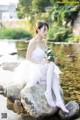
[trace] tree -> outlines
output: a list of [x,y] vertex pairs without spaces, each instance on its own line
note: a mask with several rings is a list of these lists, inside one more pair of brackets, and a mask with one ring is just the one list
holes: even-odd
[[[33,15],[37,13],[41,13],[46,12],[46,8],[50,6],[52,6],[52,2],[49,0],[19,0],[19,4],[18,4],[20,11],[23,11],[26,16],[28,16]],[[54,1],[55,0],[53,0],[53,1]]]
[[[72,29],[71,29],[75,19],[76,19],[77,16],[79,11],[80,11],[80,4],[78,4],[78,2],[80,3],[80,0],[19,0],[19,5],[18,3],[19,10],[22,14],[23,13],[25,17],[29,17],[29,21],[31,24],[32,25],[31,28],[33,31],[33,28],[36,22],[39,21],[44,21],[45,19],[46,23],[47,21],[49,25],[51,30],[50,29],[50,34],[49,39],[51,36],[54,37],[55,42],[56,41],[59,39],[56,39],[61,37],[61,40],[59,41],[62,41],[62,37],[64,37],[63,41],[64,40],[65,42],[68,37],[65,36],[72,36],[70,35],[69,35]],[[53,26],[56,26],[55,25],[59,27],[57,29],[54,33],[55,27]],[[64,33],[63,27],[65,30],[65,31]],[[68,30],[67,28],[68,28],[69,28]],[[66,32],[66,28],[67,30]]]

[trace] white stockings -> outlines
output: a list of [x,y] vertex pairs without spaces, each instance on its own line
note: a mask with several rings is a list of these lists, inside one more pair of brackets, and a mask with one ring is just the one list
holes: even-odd
[[[49,62],[51,63],[48,63],[47,77],[47,90],[46,88],[45,96],[49,105],[52,107],[55,107],[56,106],[62,109],[64,112],[69,113],[69,112],[66,108],[64,104],[60,94],[59,83],[59,79],[58,75],[54,72],[55,66],[53,62]],[[54,93],[56,98],[56,104],[54,101],[52,97],[52,89]]]
[[54,102],[52,97],[52,93],[51,86],[52,88],[52,83],[53,73],[52,75],[53,67],[52,68],[51,64],[48,65],[47,76],[47,88],[45,94],[45,96],[49,105],[52,107],[55,107],[55,102]]

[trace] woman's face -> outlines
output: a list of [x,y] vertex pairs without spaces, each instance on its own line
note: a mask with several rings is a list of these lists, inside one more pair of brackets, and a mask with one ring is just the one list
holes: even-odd
[[48,30],[47,26],[44,26],[40,29],[38,29],[38,33],[41,37],[45,38],[43,37],[46,37]]

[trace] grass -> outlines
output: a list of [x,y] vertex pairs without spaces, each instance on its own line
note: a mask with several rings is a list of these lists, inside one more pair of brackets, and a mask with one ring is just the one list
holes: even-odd
[[0,39],[23,39],[21,38],[31,39],[32,38],[32,34],[25,30],[21,28],[0,28]]

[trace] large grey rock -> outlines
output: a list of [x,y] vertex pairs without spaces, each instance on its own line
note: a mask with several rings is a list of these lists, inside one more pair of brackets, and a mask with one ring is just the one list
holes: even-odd
[[61,109],[59,112],[59,114],[62,120],[63,118],[64,120],[66,119],[70,119],[76,115],[77,115],[77,114],[79,111],[79,107],[78,103],[74,101],[70,101],[67,105],[66,103],[66,107],[69,111],[69,113],[68,114],[63,112]]
[[26,83],[15,82],[13,83],[12,81],[12,84],[7,86],[6,92],[7,90],[7,98],[14,102],[14,100],[17,100],[15,99],[20,100],[21,98],[20,93],[22,89],[23,89],[26,84]]
[[17,99],[21,99],[20,94],[22,87],[16,86],[18,85],[12,85],[14,86],[9,86],[7,89],[7,98],[11,100],[13,102]]
[[[58,109],[55,107],[56,108],[51,108],[48,104],[44,94],[46,89],[46,86],[42,84],[36,84],[36,85],[30,88],[26,88],[26,86],[21,92],[21,102],[26,111],[33,117],[37,118],[41,116],[45,116],[48,115],[46,116],[52,115],[56,112],[57,112]],[[53,93],[53,97],[55,101],[55,97]]]
[[[1,76],[0,81],[0,94],[6,94],[6,89],[9,87],[7,86],[13,85],[11,84],[15,82],[11,80],[13,79],[12,78],[13,72],[15,69],[20,63],[21,62],[3,62],[0,67],[0,72]],[[4,75],[5,75],[5,76],[4,77]],[[6,78],[7,78],[7,79],[6,80]],[[11,79],[10,80],[10,78],[11,78]],[[13,86],[11,86],[11,87],[12,87]],[[14,87],[13,88],[14,90]]]

